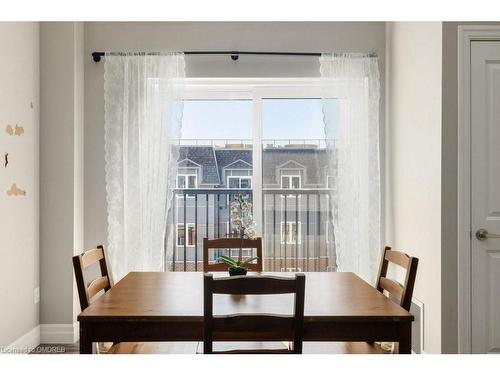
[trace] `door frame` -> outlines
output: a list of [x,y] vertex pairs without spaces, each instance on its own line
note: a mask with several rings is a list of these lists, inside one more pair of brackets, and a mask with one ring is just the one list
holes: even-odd
[[463,25],[458,27],[458,187],[458,208],[457,228],[458,260],[457,278],[458,282],[458,353],[471,353],[472,334],[471,293],[472,276],[471,271],[472,262],[471,255],[472,240],[473,236],[471,225],[471,204],[470,169],[471,151],[470,146],[471,124],[470,91],[471,87],[470,76],[470,60],[471,45],[472,41],[500,41],[500,26],[492,25]]

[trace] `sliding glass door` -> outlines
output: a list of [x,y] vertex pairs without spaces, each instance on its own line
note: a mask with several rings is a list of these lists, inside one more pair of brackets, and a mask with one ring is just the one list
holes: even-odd
[[[178,271],[202,271],[202,243],[204,237],[215,238],[233,236],[228,203],[237,196],[245,196],[253,205],[253,213],[257,226],[257,235],[263,237],[264,269],[268,271],[325,271],[332,262],[328,262],[329,246],[333,246],[330,205],[332,176],[327,167],[327,145],[333,144],[325,139],[322,108],[317,79],[284,80],[192,79],[188,81],[183,98],[183,116],[181,136],[178,141],[177,178],[173,208],[169,214],[169,226],[174,234],[167,245],[174,247],[171,269]],[[211,261],[215,261],[220,254],[213,254]]]

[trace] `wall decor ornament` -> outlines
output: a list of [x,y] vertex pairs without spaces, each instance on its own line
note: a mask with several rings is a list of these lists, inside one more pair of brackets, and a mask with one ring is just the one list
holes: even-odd
[[19,188],[16,184],[17,183],[13,183],[10,189],[7,191],[7,195],[10,196],[26,196],[26,190],[23,190]]
[[16,123],[15,127],[13,128],[11,124],[7,125],[6,130],[7,134],[8,134],[12,136],[14,135],[19,136],[23,135],[25,133],[24,128]]

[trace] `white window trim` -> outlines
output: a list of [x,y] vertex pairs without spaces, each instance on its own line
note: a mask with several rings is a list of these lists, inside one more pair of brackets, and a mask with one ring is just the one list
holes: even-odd
[[[333,224],[330,220],[326,220],[325,225],[325,243],[328,244],[333,243],[332,239],[330,237],[329,232],[330,225],[334,226],[333,225]],[[333,231],[333,228],[332,229]]]
[[[281,175],[280,180],[280,188],[283,189],[283,177],[290,177],[289,181],[289,185],[291,185],[291,178],[294,177],[299,177],[299,188],[297,189],[302,189],[302,180],[301,175]],[[297,196],[294,194],[287,194],[289,195],[282,194],[281,197],[281,204],[284,205],[283,201],[286,195],[287,200],[289,200],[294,198]],[[300,193],[298,196],[298,201],[299,207],[302,203],[302,196]],[[294,188],[289,188],[289,190],[292,190],[296,188]]]
[[[292,237],[292,230],[291,232],[292,227],[296,222],[292,220],[293,221],[287,221],[286,224],[291,227],[289,231],[288,232],[288,236],[284,236],[284,230],[283,232],[285,221],[281,221],[280,224],[280,244],[295,245],[295,241],[291,241]],[[302,236],[301,230],[302,228],[301,221],[297,221],[298,228],[297,233],[297,244],[302,244]],[[287,240],[291,240],[285,243],[284,239]],[[290,237],[288,238],[283,238],[285,237]]]
[[[184,226],[184,223],[176,223],[176,247],[179,248],[184,248],[184,244],[180,244],[178,243],[179,235],[179,228],[180,226]],[[189,234],[188,236],[186,231],[185,233],[186,233],[185,237],[186,241],[186,247],[190,248],[194,248],[196,245],[196,243],[195,243],[191,245],[189,243]],[[196,228],[195,223],[190,222],[186,222],[186,226],[188,229],[191,225],[196,231]]]
[[[176,176],[176,189],[190,189],[188,188],[183,188],[179,187],[179,183],[178,178],[179,176],[183,176],[187,178],[194,175],[195,179],[195,189],[198,188],[198,176],[197,174],[189,173],[190,174],[182,173],[178,173]],[[189,199],[194,199],[196,195],[192,194],[186,194],[186,200]],[[183,194],[176,194],[176,198],[182,200],[183,198]],[[186,180],[187,181],[189,179],[186,179]]]
[[185,177],[186,179],[187,182],[189,178],[190,177],[195,177],[195,187],[193,188],[197,188],[198,186],[198,176],[197,174],[189,173],[178,173],[176,176],[176,188],[179,189],[190,189],[189,187],[185,188],[179,187],[179,177]]
[[[285,177],[289,179],[289,186],[291,186],[291,184],[292,178],[297,177],[299,178],[299,187],[296,189],[301,189],[302,187],[302,176],[300,175],[280,175],[280,186],[282,190],[283,188],[283,178]],[[297,188],[290,187],[287,189],[295,189]]]
[[249,179],[250,181],[250,188],[248,189],[252,189],[252,182],[253,176],[247,175],[249,176],[226,176],[226,185],[229,189],[229,180],[232,179],[239,179],[239,185],[238,189],[242,189],[241,186],[241,179]]
[[330,179],[334,179],[337,177],[333,175],[327,175],[326,178],[326,188],[332,190],[333,188],[329,183]]
[[292,267],[284,268],[286,267],[281,267],[280,270],[280,272],[302,272],[302,271],[301,267]]

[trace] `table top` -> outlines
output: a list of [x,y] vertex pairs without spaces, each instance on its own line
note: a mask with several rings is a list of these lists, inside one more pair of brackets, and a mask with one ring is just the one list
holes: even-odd
[[[78,320],[87,322],[110,321],[187,321],[199,322],[203,320],[203,272],[131,272],[121,280],[107,292],[96,300],[78,316]],[[353,273],[347,272],[306,272],[305,311],[305,322],[324,321],[378,321],[382,320],[403,321],[413,321],[413,316]],[[266,313],[293,314],[293,295],[248,295],[242,296],[214,295],[214,315],[221,315],[239,313]],[[263,272],[262,275],[285,276],[293,276],[293,273],[273,273]],[[227,272],[214,273],[214,277],[226,277]]]

